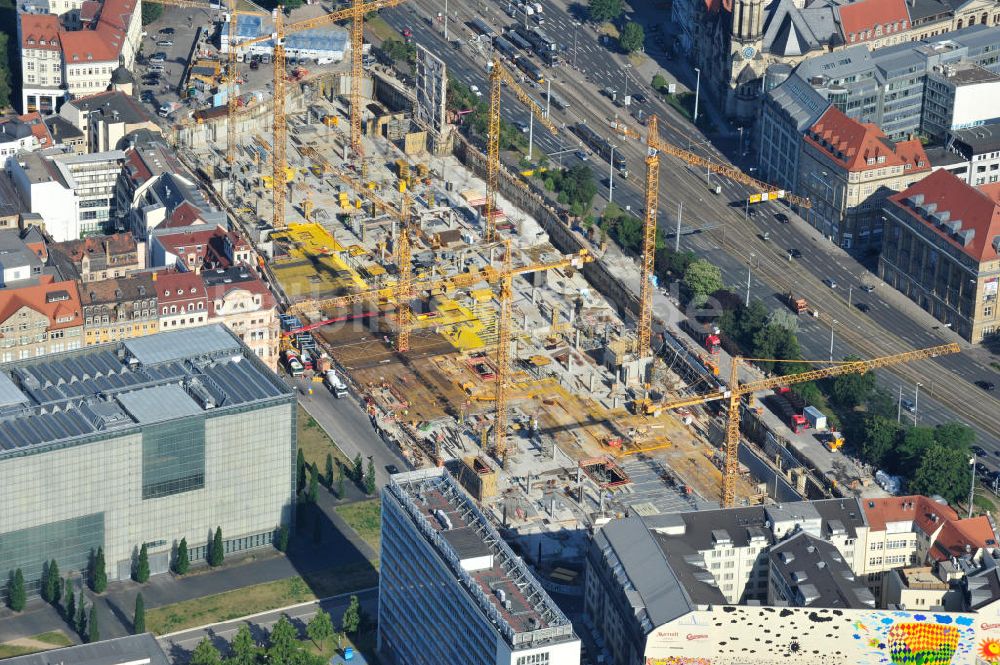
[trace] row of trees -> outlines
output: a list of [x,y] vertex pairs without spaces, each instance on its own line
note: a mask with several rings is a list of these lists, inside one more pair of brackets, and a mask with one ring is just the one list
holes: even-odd
[[[82,640],[92,642],[100,640],[100,635],[96,607],[91,605],[88,612],[86,600],[83,589],[79,590],[78,597],[71,579],[61,577],[56,562],[53,560],[45,564],[40,591],[42,598],[54,606],[70,627],[76,631]],[[16,612],[24,611],[26,604],[26,586],[22,569],[18,568],[9,574],[6,591],[8,608]]]
[[582,217],[588,215],[597,192],[597,185],[590,167],[585,164],[579,164],[569,169],[553,169],[543,172],[539,169],[539,177],[543,178],[543,184],[546,190],[557,194],[557,199],[560,204],[568,206],[570,214],[576,217]]
[[[190,660],[190,665],[256,665],[266,663],[280,663],[284,665],[323,665],[326,661],[325,657],[308,652],[296,629],[284,615],[274,626],[261,646],[257,644],[246,624],[241,626],[229,646],[226,658],[207,637],[198,644]],[[338,644],[342,636],[335,630],[331,616],[320,608],[306,626],[306,635],[316,648],[322,651],[332,637]],[[356,634],[361,628],[365,620],[357,597],[353,595],[341,621],[343,633]]]

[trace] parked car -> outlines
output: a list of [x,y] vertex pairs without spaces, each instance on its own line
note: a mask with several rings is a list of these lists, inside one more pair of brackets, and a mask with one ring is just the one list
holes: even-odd
[[789,223],[789,217],[785,214],[780,212],[775,214],[775,219],[780,223],[785,224]]
[[644,94],[639,93],[631,95],[633,101],[642,104],[646,103],[647,99]]
[[389,464],[385,466],[386,471],[391,475],[394,475],[400,472],[397,466],[393,464]]
[[875,286],[870,284],[862,284],[860,288],[867,293],[871,293],[875,290]]
[[910,413],[916,413],[916,406],[913,401],[907,399],[903,399],[900,403],[902,407],[902,409]]
[[157,41],[156,45],[160,47],[170,47],[174,44],[173,40],[160,40],[158,41]]
[[578,159],[582,161],[587,161],[589,158],[589,156],[585,151],[579,150],[575,152],[575,154]]
[[171,27],[166,27],[159,30],[159,34],[163,34],[170,35],[175,33],[175,29]]
[[859,311],[863,313],[868,313],[870,310],[870,306],[866,303],[862,302],[858,302],[854,305]]
[[787,251],[792,258],[798,259],[802,258],[802,252],[796,248],[791,248]]
[[837,283],[834,279],[830,278],[824,278],[823,283],[832,289],[836,289],[837,287]]
[[979,445],[973,445],[970,449],[974,452],[976,456],[982,457],[987,455],[987,451]]
[[996,387],[994,383],[990,381],[982,380],[975,381],[975,385],[983,390],[990,392],[994,391]]

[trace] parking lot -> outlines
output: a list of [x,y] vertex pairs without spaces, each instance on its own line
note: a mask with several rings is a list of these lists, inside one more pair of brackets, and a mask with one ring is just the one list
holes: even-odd
[[[179,93],[181,84],[200,27],[204,36],[200,40],[199,50],[217,53],[216,29],[213,23],[217,12],[207,9],[192,9],[166,6],[162,16],[156,21],[147,25],[135,71],[139,88],[143,92],[142,99],[154,115],[159,106],[180,101]],[[149,60],[159,53],[163,53],[163,63],[158,66]],[[153,70],[157,67],[162,67],[163,71],[156,75]]]

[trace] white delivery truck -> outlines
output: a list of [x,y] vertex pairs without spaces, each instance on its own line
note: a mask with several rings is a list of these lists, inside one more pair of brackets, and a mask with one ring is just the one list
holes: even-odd
[[332,394],[339,399],[346,396],[348,393],[347,387],[333,369],[331,369],[326,372],[325,379],[325,383]]

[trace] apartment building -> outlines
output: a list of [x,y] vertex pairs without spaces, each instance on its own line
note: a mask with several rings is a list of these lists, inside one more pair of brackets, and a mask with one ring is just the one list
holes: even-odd
[[889,198],[884,208],[883,248],[879,260],[879,276],[964,338],[976,344],[1000,329],[997,295],[1000,282],[1000,182],[972,187],[943,169]]
[[36,285],[0,290],[0,362],[8,362],[80,348],[83,343],[83,317],[76,281],[57,281],[50,275],[41,275]]
[[798,194],[810,197],[814,205],[807,216],[809,223],[846,250],[859,253],[879,250],[881,243],[883,202],[887,196],[910,186],[931,172],[931,165],[919,140],[891,142],[876,125],[856,122],[833,105],[804,134],[796,186]]
[[[39,255],[39,251],[31,246],[27,240],[28,234],[17,229],[0,230],[0,289],[12,288],[37,283],[39,277],[43,274],[44,264],[44,257]],[[41,252],[45,251],[42,245]]]
[[44,122],[40,114],[34,112],[8,119],[0,124],[0,164],[6,164],[7,158],[23,151],[30,151],[52,147],[54,142],[48,127]]
[[81,285],[80,292],[84,318],[84,340],[86,346],[111,342],[153,334],[159,331],[159,317],[155,285],[151,273],[141,273],[136,275],[89,282]]
[[92,236],[78,240],[72,240],[49,245],[50,263],[58,268],[63,275],[84,283],[124,277],[145,268],[145,246],[134,239],[129,232],[103,236]]
[[473,665],[577,665],[580,661],[580,642],[571,624],[521,560],[513,553],[478,507],[444,468],[432,468],[394,475],[382,491],[382,572],[379,585],[378,648],[383,661],[393,665],[435,665],[446,662]]
[[928,72],[925,87],[922,126],[925,132],[932,136],[943,137],[952,131],[1000,120],[1000,75],[973,63],[961,62],[956,64],[937,67]]
[[155,267],[175,268],[182,271],[198,272],[241,265],[247,266],[256,265],[256,255],[251,245],[234,231],[229,231],[220,226],[209,227],[203,223],[192,226],[169,227],[158,229],[150,238],[149,244],[150,266]]
[[[952,510],[925,497],[912,496],[870,500],[842,499],[615,519],[595,532],[587,557],[584,608],[587,620],[600,634],[598,658],[621,665],[686,662],[718,662],[770,665],[774,662],[812,664],[823,662],[860,664],[896,662],[892,656],[914,631],[947,632],[946,625],[963,627],[947,636],[952,662],[975,662],[971,651],[986,640],[1000,639],[1000,626],[984,620],[1000,610],[1000,553],[987,519],[959,520]],[[931,616],[931,608],[880,604],[882,586],[870,584],[869,574],[888,578],[887,570],[917,579],[909,562],[915,559],[948,588],[947,606]],[[886,597],[895,598],[900,589],[896,579],[886,583]],[[745,579],[746,587],[738,590],[724,586]],[[741,562],[753,561],[752,576]],[[914,658],[922,657],[919,649],[910,648]]]
[[200,326],[209,324],[208,316],[209,303],[206,285],[200,275],[195,273],[166,270],[152,273],[155,284],[160,312],[159,317],[160,330],[170,330]]
[[950,133],[944,148],[959,159],[948,167],[949,171],[968,184],[975,186],[998,182],[1000,178],[1000,122],[963,129],[955,130]]
[[[1000,39],[1000,27],[976,26],[926,39],[870,51],[866,45],[856,45],[845,50],[816,56],[799,64],[793,74],[809,84],[824,98],[850,117],[864,123],[875,123],[893,140],[904,140],[918,134],[942,138],[941,127],[947,115],[940,105],[925,105],[929,77],[936,76],[931,86],[960,89],[954,95],[959,104],[958,121],[952,120],[950,124],[971,125],[984,123],[996,116],[995,109],[975,101],[990,97],[996,93],[992,83],[981,79],[987,75],[974,66],[995,74],[1000,73],[1000,51],[995,47]],[[941,101],[951,93],[936,89],[931,92]],[[951,83],[947,82],[946,70],[957,73]],[[968,85],[962,83],[966,75],[970,78]],[[974,74],[957,74],[961,71],[978,72]]]
[[115,187],[125,159],[125,153],[117,150],[106,152],[81,155],[61,149],[53,149],[20,154],[7,163],[12,181],[31,212],[40,214],[44,220],[46,229],[53,239],[59,242],[107,231],[112,219]]
[[83,133],[87,138],[88,152],[96,153],[120,148],[120,142],[130,133],[143,129],[155,134],[160,133],[160,128],[146,112],[134,97],[117,90],[111,90],[73,99],[62,106],[58,114]]
[[141,13],[138,0],[105,0],[100,3],[82,3],[78,6],[71,0],[66,0],[66,6],[71,13],[62,24],[56,13],[43,13],[47,8],[27,3],[18,9],[18,37],[20,45],[23,87],[22,94],[22,108],[24,112],[37,111],[46,115],[56,112],[65,100],[105,91],[113,82],[113,75],[119,67],[132,68],[141,40]]
[[277,303],[270,290],[248,264],[241,265],[202,271],[200,275],[203,282],[207,298],[209,323],[222,322],[267,365],[273,370],[278,369],[280,334]]

